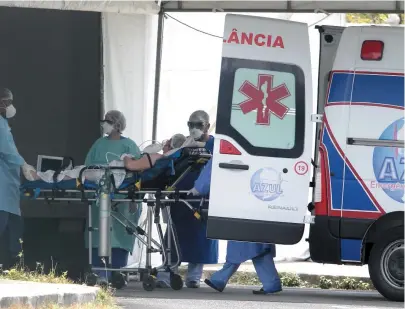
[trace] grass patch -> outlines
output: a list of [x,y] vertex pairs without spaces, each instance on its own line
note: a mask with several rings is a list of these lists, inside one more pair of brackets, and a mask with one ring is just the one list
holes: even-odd
[[67,272],[65,272],[60,275],[56,275],[56,267],[51,269],[48,273],[44,273],[42,265],[38,263],[35,271],[31,271],[23,266],[19,265],[14,266],[12,269],[5,271],[0,272],[0,279],[10,280],[25,281],[44,283],[71,284],[74,282],[67,278]]
[[[74,282],[68,278],[68,273],[64,272],[60,274],[56,273],[57,265],[52,265],[50,271],[46,273],[42,264],[37,262],[36,269],[32,271],[25,267],[24,260],[23,242],[20,238],[21,251],[19,255],[19,262],[14,267],[9,270],[3,271],[0,268],[0,279],[7,280],[25,281],[41,283],[68,284],[74,284]],[[110,288],[103,288],[105,287],[99,289],[96,295],[96,298],[93,302],[85,304],[79,304],[68,306],[62,306],[52,303],[40,305],[35,307],[37,309],[114,309],[120,308],[116,304],[114,298],[114,290]],[[12,309],[32,309],[33,307],[28,305],[14,305],[9,308]]]
[[[317,288],[326,289],[356,290],[373,290],[374,288],[370,281],[368,282],[354,278],[342,277],[317,276],[315,275],[303,276],[293,273],[279,273],[282,284],[285,287]],[[229,284],[240,285],[244,285],[261,286],[261,283],[255,272],[244,272],[237,272],[229,279]],[[179,273],[184,279],[186,271],[186,268],[179,268]],[[204,271],[204,278],[208,278],[212,275],[213,271]]]

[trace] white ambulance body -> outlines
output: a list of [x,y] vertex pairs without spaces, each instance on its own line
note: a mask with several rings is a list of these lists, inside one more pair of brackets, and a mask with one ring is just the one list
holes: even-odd
[[[324,263],[369,265],[371,279],[382,295],[393,300],[403,300],[404,177],[404,29],[400,27],[319,27],[321,40],[317,113],[313,112],[312,84],[308,28],[306,24],[282,20],[230,14],[226,16],[217,116],[207,237],[219,239],[282,244],[295,244],[302,238],[305,224],[311,222],[309,241],[312,261]],[[307,205],[309,186],[314,187],[313,202]],[[311,155],[316,163],[315,176],[311,179]],[[316,124],[316,138],[311,132]]]

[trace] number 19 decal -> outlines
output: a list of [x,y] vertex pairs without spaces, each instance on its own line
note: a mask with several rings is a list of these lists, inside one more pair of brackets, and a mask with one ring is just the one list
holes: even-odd
[[303,161],[300,161],[296,163],[294,167],[295,172],[299,175],[305,175],[307,173],[309,168],[307,163]]

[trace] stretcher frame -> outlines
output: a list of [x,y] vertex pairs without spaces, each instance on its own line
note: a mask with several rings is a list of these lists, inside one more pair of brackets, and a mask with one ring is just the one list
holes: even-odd
[[[170,209],[172,204],[181,203],[192,211],[195,217],[200,220],[204,212],[201,208],[207,200],[203,198],[187,199],[180,198],[180,194],[185,194],[189,192],[176,189],[177,184],[197,165],[204,166],[211,156],[210,154],[198,154],[199,159],[189,165],[166,190],[156,189],[137,189],[136,184],[124,190],[115,190],[114,179],[111,170],[125,170],[121,167],[97,166],[89,166],[82,169],[79,177],[76,181],[78,189],[41,189],[33,199],[38,200],[43,200],[48,203],[57,202],[79,202],[88,204],[88,222],[87,226],[89,246],[88,256],[90,273],[86,277],[86,285],[93,286],[98,283],[97,276],[92,271],[101,271],[112,272],[111,280],[112,285],[117,288],[122,288],[125,284],[124,273],[128,281],[129,274],[139,273],[143,284],[143,288],[147,291],[153,291],[156,286],[156,277],[159,272],[170,272],[170,287],[175,290],[180,290],[183,286],[182,278],[173,272],[181,264],[181,252],[175,228],[173,226]],[[146,260],[145,267],[127,268],[112,268],[111,241],[111,227],[111,218],[115,220],[125,228],[128,234],[135,236],[146,248]],[[129,219],[118,210],[117,205],[123,202],[147,203],[146,231]],[[87,170],[104,170],[103,176],[99,183],[99,189],[85,189],[81,182],[83,172]],[[106,261],[106,267],[93,267],[92,262],[92,233],[98,231],[100,236],[99,257]],[[92,227],[92,209],[94,202],[100,202],[100,223],[98,229]],[[166,211],[167,217],[167,244],[165,242],[160,220],[161,211]],[[159,253],[163,256],[161,265],[152,268],[151,257],[152,253]],[[160,243],[152,237],[152,224],[156,225]],[[174,264],[171,258],[172,243],[178,259]],[[106,215],[102,218],[101,201],[104,195]],[[127,195],[127,198],[115,198],[114,194]],[[102,192],[102,187],[107,188],[109,198],[105,198],[106,192]],[[190,203],[199,202],[199,208],[194,208]],[[103,225],[101,220],[108,218],[108,223]],[[145,198],[146,195],[155,195],[150,197]],[[24,189],[26,192],[33,189]],[[146,240],[141,237],[145,236]]]

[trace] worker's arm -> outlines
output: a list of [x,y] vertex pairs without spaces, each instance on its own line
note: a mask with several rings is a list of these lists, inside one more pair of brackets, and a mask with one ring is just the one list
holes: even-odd
[[154,166],[157,160],[164,156],[160,154],[145,154],[139,159],[132,159],[128,157],[124,157],[124,164],[126,169],[133,171],[140,171],[148,169]]
[[194,184],[194,188],[199,194],[200,195],[204,196],[209,195],[210,189],[211,176],[212,166],[212,157],[207,163],[201,172]]
[[0,126],[0,160],[2,160],[8,164],[8,165],[12,165],[23,166],[25,162],[21,155],[19,154],[14,142],[13,138],[11,134],[6,127],[2,126],[1,128]]
[[139,148],[135,142],[130,139],[128,139],[128,143],[129,149],[128,154],[130,154],[134,157],[133,158],[137,159],[141,158],[141,152]]

